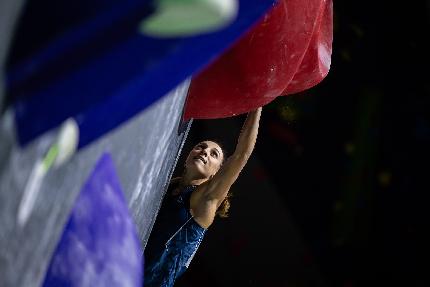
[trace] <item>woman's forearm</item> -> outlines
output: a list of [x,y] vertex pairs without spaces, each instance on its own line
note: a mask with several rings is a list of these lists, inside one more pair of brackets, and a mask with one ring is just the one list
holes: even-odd
[[261,112],[261,108],[256,109],[256,110],[249,112],[241,131],[235,151],[226,161],[221,168],[208,183],[205,187],[205,193],[210,201],[214,200],[218,207],[220,203],[224,200],[231,186],[236,180],[238,178],[239,174],[247,162],[254,148],[258,131]]
[[249,112],[242,128],[234,154],[234,155],[239,156],[244,156],[248,158],[251,154],[254,148],[258,132],[259,124],[261,113],[262,108],[260,107],[253,111]]

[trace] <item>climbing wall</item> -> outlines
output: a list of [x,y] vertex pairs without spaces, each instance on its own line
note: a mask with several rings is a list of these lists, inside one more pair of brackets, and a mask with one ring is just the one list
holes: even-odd
[[240,1],[237,17],[229,26],[211,33],[188,37],[162,38],[150,37],[142,34],[139,28],[141,24],[152,11],[150,0],[104,1],[90,1],[80,0],[65,3],[52,0],[30,0],[24,11],[9,60],[6,82],[7,86],[7,96],[5,102],[14,106],[18,142],[24,146],[37,136],[59,125],[69,117],[76,117],[80,128],[80,146],[84,146],[150,105],[219,56],[226,49],[230,46],[273,5],[276,0]]
[[[26,3],[14,36],[6,66],[4,109],[0,116],[0,221],[2,228],[0,239],[0,286],[41,286],[49,266],[55,266],[56,250],[61,253],[67,240],[69,217],[74,218],[74,207],[85,183],[103,153],[110,154],[142,247],[144,247],[172,170],[190,125],[181,118],[191,75],[219,55],[272,6],[274,0],[254,2],[241,1],[237,19],[223,29],[209,34],[163,39],[143,35],[139,28],[142,22],[153,10],[152,1],[129,0],[125,1],[90,1],[78,0],[70,3],[54,1],[31,0]],[[51,166],[56,139],[60,132],[60,124],[72,117],[79,134],[77,144],[78,150],[70,160],[59,167]]]
[[142,245],[144,246],[157,212],[166,183],[167,183],[188,130],[190,123],[181,123],[181,116],[189,82],[187,81],[154,105],[110,133],[82,149],[67,163],[57,169],[51,168],[44,178],[27,221],[19,224],[17,216],[28,178],[38,158],[45,154],[57,134],[56,130],[44,135],[22,149],[11,138],[12,120],[3,118],[1,123],[2,152],[6,151],[8,155],[3,155],[5,162],[0,171],[0,222],[2,229],[0,240],[0,286],[40,286],[50,261],[78,195],[89,175],[104,152],[110,153]]

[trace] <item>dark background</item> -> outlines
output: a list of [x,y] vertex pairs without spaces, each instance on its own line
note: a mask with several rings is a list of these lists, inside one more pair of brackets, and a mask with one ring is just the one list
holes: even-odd
[[[235,194],[229,219],[216,219],[190,267],[176,286],[387,286],[399,283],[404,286],[429,286],[428,271],[429,262],[428,241],[424,236],[428,225],[428,204],[426,200],[429,191],[430,93],[428,45],[430,1],[334,1],[334,38],[331,70],[325,80],[314,88],[299,94],[278,98],[263,109],[258,141],[252,158],[233,188]],[[244,116],[229,119],[194,121],[184,153],[200,140],[213,139],[221,141],[230,154],[233,150]],[[177,173],[183,165],[180,161]]]

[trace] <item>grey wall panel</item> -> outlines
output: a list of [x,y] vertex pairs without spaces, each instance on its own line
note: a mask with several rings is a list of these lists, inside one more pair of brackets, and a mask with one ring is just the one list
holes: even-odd
[[31,215],[24,226],[17,225],[17,212],[27,180],[36,160],[44,155],[54,140],[58,131],[53,131],[41,137],[22,150],[13,143],[13,129],[10,119],[4,118],[0,124],[0,161],[0,222],[1,226],[0,239],[0,286],[40,286],[53,252],[60,237],[76,198],[83,184],[102,153],[106,151],[111,153],[142,242],[144,247],[148,237],[166,187],[189,129],[190,123],[180,125],[183,107],[190,82],[186,81],[176,89],[140,114],[110,133],[75,154],[67,164],[49,171],[43,181]]

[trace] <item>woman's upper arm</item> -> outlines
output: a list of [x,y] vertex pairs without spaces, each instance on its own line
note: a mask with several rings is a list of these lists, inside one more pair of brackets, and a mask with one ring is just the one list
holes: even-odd
[[224,200],[232,184],[235,182],[250,156],[242,154],[238,155],[232,154],[227,160],[217,173],[213,177],[213,178],[207,181],[204,186],[204,190],[205,196],[208,200],[213,201],[220,203]]

